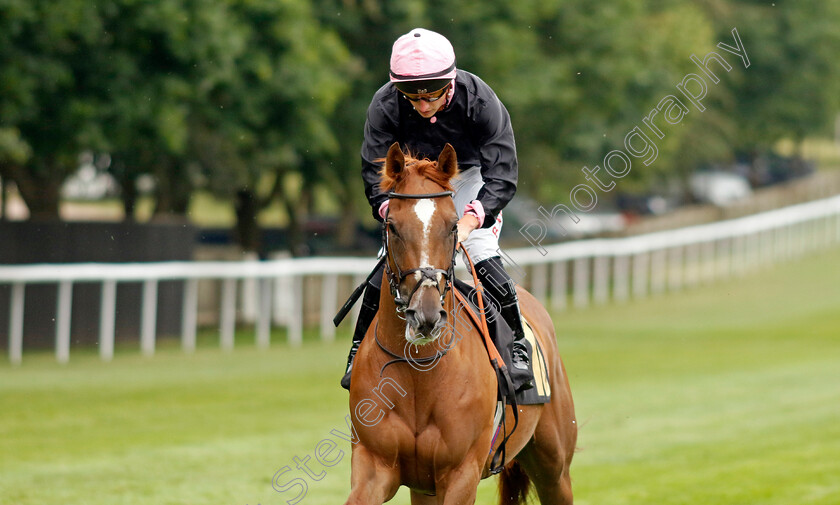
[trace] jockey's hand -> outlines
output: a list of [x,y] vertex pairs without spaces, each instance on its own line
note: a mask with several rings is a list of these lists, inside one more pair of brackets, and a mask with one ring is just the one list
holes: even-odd
[[466,214],[459,220],[457,224],[458,242],[462,242],[466,240],[470,233],[479,227],[479,220],[474,215]]

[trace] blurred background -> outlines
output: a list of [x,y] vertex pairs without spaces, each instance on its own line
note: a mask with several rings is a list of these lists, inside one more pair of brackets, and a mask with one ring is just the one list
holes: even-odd
[[[551,308],[582,418],[593,420],[582,433],[591,451],[578,457],[579,503],[840,503],[836,478],[840,417],[838,255],[840,208],[829,200],[840,192],[840,2],[821,0],[544,0],[540,1],[224,0],[0,0],[0,347],[0,484],[0,503],[281,503],[294,497],[271,490],[273,473],[345,423],[346,399],[338,386],[353,317],[335,331],[329,321],[379,249],[379,231],[364,197],[359,156],[366,107],[387,76],[391,45],[398,36],[420,25],[449,37],[461,68],[479,75],[499,95],[513,119],[520,165],[518,196],[505,211],[502,245],[525,270],[513,276]],[[647,167],[634,157],[633,169],[565,234],[548,225],[542,245],[557,248],[543,261],[519,230],[546,209],[569,202],[569,189],[586,182],[580,168],[597,166],[680,82],[710,50],[719,52],[732,66],[696,108],[657,139],[658,158]],[[307,503],[334,503],[347,497],[350,458],[345,458],[321,484],[311,481]],[[769,461],[796,461],[807,470],[801,479],[771,467]],[[732,46],[735,27],[751,64],[715,46],[720,42]],[[339,275],[325,275],[326,257],[355,257]],[[781,430],[795,421],[822,435],[816,440]],[[104,267],[149,262],[146,273]],[[729,448],[724,467],[714,456],[721,445]],[[628,441],[648,438],[658,442],[642,448]],[[717,494],[708,481],[729,478]],[[213,262],[210,274],[191,268],[209,261]],[[51,264],[49,270],[26,270],[26,264]],[[257,259],[266,265],[261,273],[246,266]],[[93,270],[63,269],[93,261]],[[179,260],[179,274],[160,265]],[[773,446],[750,436],[777,437]],[[716,426],[738,420],[724,435]]]

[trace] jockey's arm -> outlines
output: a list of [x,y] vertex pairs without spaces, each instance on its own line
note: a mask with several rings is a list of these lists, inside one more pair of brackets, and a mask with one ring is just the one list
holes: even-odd
[[472,214],[466,214],[461,218],[460,218],[457,224],[458,242],[462,242],[467,239],[468,236],[471,232],[480,227],[479,219]]
[[474,118],[476,127],[480,133],[479,142],[480,146],[481,172],[484,183],[476,198],[480,203],[486,216],[480,226],[485,229],[494,225],[496,216],[510,201],[516,192],[518,179],[518,164],[514,136],[509,113],[499,99],[493,94],[492,99],[486,100],[486,105]]
[[372,208],[373,217],[379,221],[384,220],[379,212],[382,204],[389,198],[379,190],[381,162],[375,161],[384,157],[389,147],[397,140],[396,127],[386,110],[382,102],[382,96],[385,89],[380,89],[374,97],[368,109],[364,130],[364,138],[361,149],[362,168],[361,172],[365,188],[365,193]]

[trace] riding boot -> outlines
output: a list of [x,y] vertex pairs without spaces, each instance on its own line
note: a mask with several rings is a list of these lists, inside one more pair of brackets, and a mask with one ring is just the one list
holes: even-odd
[[495,256],[479,262],[475,266],[479,278],[487,293],[498,305],[499,311],[501,316],[513,331],[513,341],[511,349],[511,356],[512,364],[511,377],[518,392],[533,388],[534,384],[533,372],[530,364],[529,351],[530,344],[526,341],[514,283],[503,267],[500,257]]
[[347,362],[346,371],[340,382],[342,388],[349,390],[350,386],[352,369],[355,356],[363,339],[378,310],[380,297],[382,272],[381,271],[372,277],[365,289],[362,299],[362,306],[356,324],[352,339],[352,343]]

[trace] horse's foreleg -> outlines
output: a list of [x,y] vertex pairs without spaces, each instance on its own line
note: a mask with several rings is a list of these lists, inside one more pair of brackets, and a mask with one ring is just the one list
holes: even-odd
[[356,446],[352,454],[351,471],[351,491],[345,505],[380,505],[389,500],[395,495],[399,487],[399,469],[384,464],[363,446]]
[[410,493],[411,505],[437,505],[438,501],[436,496],[423,494],[412,490]]
[[438,486],[438,503],[444,505],[471,505],[475,503],[476,498],[477,488],[481,479],[481,473],[483,466],[483,462],[478,459],[469,458],[458,467],[450,471],[448,474]]

